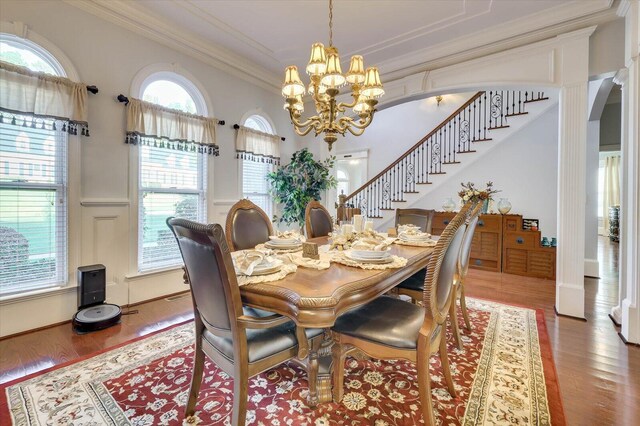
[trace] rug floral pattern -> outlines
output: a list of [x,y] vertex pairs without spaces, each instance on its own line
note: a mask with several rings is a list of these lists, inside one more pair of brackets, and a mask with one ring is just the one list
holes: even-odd
[[[19,425],[181,425],[189,388],[193,355],[193,327],[190,323],[74,364],[40,375],[7,388],[6,392],[13,423]],[[457,350],[450,332],[447,337],[452,372],[458,395],[453,399],[447,392],[437,354],[431,357],[432,394],[438,422],[443,425],[505,424],[551,425],[534,311],[483,301],[469,300],[472,332],[463,330],[464,350]],[[307,386],[306,372],[293,363],[286,363],[250,379],[247,425],[359,425],[423,425],[419,401],[416,368],[410,361],[359,360],[348,358],[346,362],[344,398],[341,403],[321,404],[315,411],[306,406]],[[233,380],[211,362],[207,362],[197,410],[200,425],[229,425],[233,399]]]

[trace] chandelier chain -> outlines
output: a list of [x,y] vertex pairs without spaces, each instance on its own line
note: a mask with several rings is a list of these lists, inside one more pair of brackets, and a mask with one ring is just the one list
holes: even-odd
[[332,40],[333,34],[333,13],[332,0],[329,0],[329,46],[333,46]]

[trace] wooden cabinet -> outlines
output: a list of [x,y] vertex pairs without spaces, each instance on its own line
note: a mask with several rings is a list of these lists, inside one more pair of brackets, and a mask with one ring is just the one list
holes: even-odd
[[541,246],[541,231],[522,230],[522,216],[518,215],[504,215],[503,224],[503,265],[502,272],[549,279],[555,279],[556,262],[555,264],[556,252],[555,247],[545,247]]
[[[470,257],[470,267],[490,271],[501,272],[502,250],[502,216],[495,214],[482,214],[479,218],[472,242]],[[455,212],[436,212],[433,220],[432,229],[432,235],[440,235],[451,219],[455,216]]]
[[[470,267],[483,270],[551,279],[555,279],[555,261],[556,251],[554,247],[542,247],[540,243],[541,237],[540,231],[526,231],[522,229],[522,216],[517,215],[483,214],[479,218],[472,242],[470,257]],[[455,216],[455,212],[436,212],[433,220],[432,229],[432,235],[440,235],[451,219]]]

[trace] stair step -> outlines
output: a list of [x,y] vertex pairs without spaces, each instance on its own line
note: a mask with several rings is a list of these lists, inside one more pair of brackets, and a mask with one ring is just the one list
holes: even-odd
[[419,191],[403,191],[404,194],[415,194],[419,193]]
[[507,128],[511,126],[508,125],[502,125],[504,126],[490,127],[486,129],[488,130],[493,130]]
[[460,161],[452,161],[454,162],[448,161],[450,162],[444,162],[441,164],[460,164]]
[[433,183],[431,182],[416,182],[416,184],[421,185],[429,185]]
[[395,200],[393,199],[390,201],[395,202],[406,202],[406,200]]
[[529,113],[527,112],[518,112],[520,113],[516,113],[506,114],[505,117],[510,117],[522,115],[526,115]]
[[386,211],[392,211],[396,209],[388,208],[379,208],[379,210]]
[[458,151],[455,153],[459,154],[474,153],[477,151],[475,150],[469,150],[467,151]]
[[[494,139],[490,138],[484,138],[482,139],[473,139],[472,142],[480,142],[491,141]],[[492,128],[488,129],[491,130],[491,129]],[[510,126],[505,126],[508,127]],[[475,152],[474,150],[473,152]]]
[[445,172],[432,172],[428,174],[432,175],[442,175],[447,173]]
[[542,98],[529,100],[522,101],[524,102],[522,103],[530,103],[542,101],[550,99],[547,97]]

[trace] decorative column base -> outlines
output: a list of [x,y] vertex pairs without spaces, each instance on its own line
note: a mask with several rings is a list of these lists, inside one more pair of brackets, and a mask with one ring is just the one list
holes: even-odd
[[584,286],[558,283],[556,287],[556,311],[557,315],[576,317],[574,318],[586,320],[584,313],[584,299],[585,295]]

